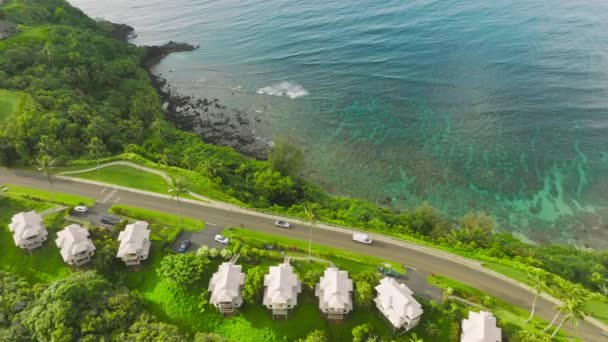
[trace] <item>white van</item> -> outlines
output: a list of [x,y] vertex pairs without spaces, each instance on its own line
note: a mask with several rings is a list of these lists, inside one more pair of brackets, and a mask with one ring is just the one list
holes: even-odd
[[354,241],[365,244],[372,244],[373,240],[372,239],[368,234],[362,233],[353,233],[353,241]]

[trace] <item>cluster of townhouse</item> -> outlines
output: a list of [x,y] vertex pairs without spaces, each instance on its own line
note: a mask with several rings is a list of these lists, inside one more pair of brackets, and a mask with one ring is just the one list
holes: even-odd
[[[423,313],[422,307],[413,296],[413,292],[404,284],[385,276],[375,288],[377,295],[374,300],[377,307],[395,329],[407,331],[417,326]],[[263,305],[271,311],[274,318],[279,317],[286,318],[289,311],[297,305],[297,298],[302,290],[302,285],[288,260],[278,265],[270,267],[264,278]],[[318,299],[320,309],[330,320],[339,320],[353,310],[353,282],[346,271],[331,266],[326,268],[323,275],[315,286],[315,295]],[[241,266],[231,262],[223,262],[213,275],[209,283],[210,301],[222,314],[233,314],[243,303],[241,292],[246,278]],[[89,262],[95,251],[95,247],[86,229],[76,224],[71,224],[58,233],[55,242],[64,261],[70,265],[79,266]],[[120,233],[118,239],[120,243],[117,255],[128,265],[137,265],[148,258],[150,247],[150,230],[147,222],[139,221],[128,225]],[[43,224],[42,216],[33,211],[15,214],[9,227],[17,246],[30,250],[40,247],[47,239],[48,233]],[[488,312],[469,312],[469,317],[462,322],[461,342],[501,342],[501,329],[497,328],[495,316]]]
[[[404,284],[392,278],[385,276],[375,288],[377,295],[374,300],[376,306],[396,330],[408,331],[417,326],[423,313],[422,307],[413,296],[413,292]],[[287,261],[279,265],[270,267],[264,278],[264,286],[263,305],[272,312],[273,317],[287,317],[289,310],[294,308],[297,304],[297,296],[302,290],[301,282],[298,278],[291,265]],[[320,310],[326,315],[328,319],[339,320],[353,310],[353,282],[346,271],[331,266],[326,268],[323,275],[315,286],[315,295],[318,299]],[[208,289],[211,294],[210,301],[222,314],[233,314],[243,303],[241,293],[245,278],[241,265],[237,265],[232,262],[223,262],[211,278]],[[470,312],[468,319],[463,320],[461,342],[501,342],[501,331],[496,325],[496,319],[488,312]]]
[[[71,224],[58,232],[55,242],[64,261],[70,266],[80,266],[90,262],[96,248],[93,242],[89,237],[89,231],[78,224]],[[150,231],[148,222],[139,221],[125,226],[125,230],[120,232],[118,239],[120,242],[117,257],[122,259],[128,266],[137,265],[148,258],[150,247]],[[12,218],[9,229],[13,234],[13,239],[16,246],[30,251],[40,247],[47,240],[48,234],[41,215],[33,211],[15,214]]]

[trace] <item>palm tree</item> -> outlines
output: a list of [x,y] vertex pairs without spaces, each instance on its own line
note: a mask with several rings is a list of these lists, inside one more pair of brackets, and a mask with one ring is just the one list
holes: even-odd
[[562,312],[562,307],[558,305],[554,307],[554,310],[556,310],[556,312],[549,324],[541,331],[546,332],[551,327],[552,327],[554,323],[555,323],[559,316]]
[[309,227],[309,234],[308,255],[308,260],[311,261],[311,254],[312,236],[312,232],[313,228],[317,228],[316,227],[317,218],[315,212],[316,205],[314,204],[309,204],[308,206],[304,208],[305,213],[308,219],[311,223]]
[[563,308],[564,316],[559,324],[553,332],[551,336],[553,338],[561,328],[567,321],[572,321],[574,327],[576,328],[585,315],[585,311],[584,302],[575,296],[574,298],[568,298],[564,301]]
[[181,212],[180,195],[183,194],[187,193],[187,189],[183,183],[180,179],[174,179],[169,186],[168,192],[171,194],[171,199],[176,198],[178,207],[178,228],[181,228]]
[[52,175],[52,168],[55,162],[50,156],[46,154],[41,154],[37,160],[38,164],[38,171],[40,171],[47,176],[47,179],[50,185],[51,190],[50,201],[53,201],[54,197],[54,183]]
[[430,322],[432,321],[427,321],[424,326],[425,331],[427,334],[427,335],[435,337],[436,336],[440,333],[440,330],[436,323]]
[[104,147],[104,145],[102,141],[99,137],[95,136],[93,137],[92,137],[87,145],[87,149],[88,151],[96,160],[98,175],[100,172],[99,163],[99,159]]
[[528,273],[528,278],[531,280],[534,291],[534,297],[531,310],[530,315],[526,321],[527,322],[531,321],[534,315],[537,301],[538,297],[543,291],[548,289],[547,284],[547,277],[545,273],[539,269],[534,268],[534,272]]

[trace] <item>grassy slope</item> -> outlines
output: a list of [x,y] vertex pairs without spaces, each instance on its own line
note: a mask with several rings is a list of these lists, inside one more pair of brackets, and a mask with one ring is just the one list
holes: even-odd
[[54,203],[62,204],[70,206],[82,205],[89,206],[93,206],[95,202],[95,199],[63,193],[54,192],[52,195],[50,191],[7,184],[0,184],[8,189],[5,193],[10,197],[16,198],[26,198],[41,201],[51,202],[51,196],[53,204]]
[[141,171],[131,167],[119,165],[112,165],[114,166],[105,167],[98,171],[91,171],[86,173],[72,174],[71,177],[75,177],[88,179],[122,186],[134,188],[157,193],[168,194],[168,184],[161,176],[146,172]]
[[45,218],[45,223],[49,232],[48,239],[41,248],[34,250],[30,256],[27,252],[14,246],[14,242],[7,225],[10,223],[12,215],[22,211],[32,210],[43,210],[53,206],[48,204],[21,199],[4,198],[0,198],[0,247],[0,268],[17,274],[25,278],[31,282],[48,282],[68,276],[70,271],[61,258],[58,250],[54,243],[56,236],[56,231],[61,229],[60,225],[63,213],[55,214]]
[[13,115],[13,114],[17,109],[21,100],[22,96],[20,93],[3,90],[0,90],[0,121],[2,121],[9,117]]

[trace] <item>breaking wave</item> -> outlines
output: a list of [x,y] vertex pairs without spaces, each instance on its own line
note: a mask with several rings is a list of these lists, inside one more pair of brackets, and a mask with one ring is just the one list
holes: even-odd
[[309,94],[307,90],[300,85],[290,82],[285,81],[278,83],[261,88],[257,90],[258,94],[266,95],[279,96],[286,96],[293,99],[305,96]]

